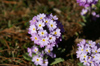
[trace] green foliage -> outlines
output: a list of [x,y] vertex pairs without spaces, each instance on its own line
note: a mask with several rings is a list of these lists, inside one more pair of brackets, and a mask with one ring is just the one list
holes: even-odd
[[84,22],[86,22],[86,17],[84,16],[82,16]]
[[80,22],[78,23],[82,26],[83,26],[87,25],[83,22]]
[[[28,52],[24,54],[23,57],[24,59],[28,61],[32,61],[32,59],[28,54],[30,54]],[[35,66],[33,62],[28,63],[33,65],[31,66]],[[36,54],[32,54],[32,57],[35,55]]]
[[78,63],[77,62],[78,66],[84,66],[83,63]]
[[62,35],[62,39],[64,39],[64,35]]
[[56,58],[54,59],[56,60],[49,65],[53,65],[64,61],[64,59],[62,58]]
[[32,59],[31,56],[30,58],[28,54],[30,53],[26,53],[23,55],[24,59],[25,59],[29,61],[33,60]]

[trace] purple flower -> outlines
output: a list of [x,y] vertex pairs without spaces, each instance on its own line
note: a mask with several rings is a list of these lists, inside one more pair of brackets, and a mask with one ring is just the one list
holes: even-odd
[[50,17],[52,20],[58,20],[57,16],[53,16],[51,12]]
[[83,16],[89,11],[86,9],[82,9],[81,14]]
[[91,4],[95,4],[99,1],[97,0],[77,0],[77,4],[78,2],[80,6],[88,7],[93,5]]
[[46,18],[42,20],[47,24],[52,20],[48,18]]
[[56,38],[55,36],[49,34],[49,42],[51,43],[55,42]]
[[36,33],[37,33],[36,30],[36,26],[35,25],[31,25],[29,28],[31,34]]
[[35,46],[32,47],[32,52],[37,53],[38,52],[38,48]]
[[81,61],[84,65],[89,66],[98,66],[100,63],[100,57],[99,59],[100,55],[100,47],[97,46],[99,45],[92,41],[85,42],[85,39],[83,43],[83,41],[78,44],[78,50],[76,51],[77,55],[77,59],[78,57],[80,59],[80,63]]
[[39,30],[40,29],[44,29],[42,28],[46,25],[41,21],[37,22],[36,24]]
[[43,58],[42,60],[42,58],[36,55],[36,57],[35,55],[32,59],[32,63],[33,61],[35,65],[41,65],[42,63]]
[[35,44],[39,44],[40,38],[37,34],[33,34],[31,38],[32,42],[33,40]]
[[53,49],[54,48],[48,47],[46,49],[45,47],[45,52],[48,54],[50,54]]
[[92,12],[92,15],[95,16],[96,14],[96,12]]
[[96,16],[97,18],[100,17],[100,15],[98,13]]
[[40,66],[48,66],[48,60],[46,59],[44,59],[42,65]]
[[90,41],[88,41],[89,46],[94,47],[96,44],[96,42]]
[[51,33],[54,35],[58,38],[60,37],[61,33],[59,28],[56,29],[56,30]]
[[56,21],[55,23],[52,19],[49,23],[49,24],[46,25],[49,27],[50,31],[55,30],[53,29],[57,28],[57,26]]
[[84,39],[78,44],[76,45],[79,46],[84,46],[84,45],[86,42],[86,40]]
[[37,15],[37,20],[41,20],[47,16],[43,13],[44,14],[41,14]]
[[28,30],[28,33],[31,34],[31,40],[34,41],[34,45],[31,49],[29,48],[27,49],[30,56],[32,57],[32,53],[36,54],[35,55],[34,57],[33,55],[32,61],[36,66],[39,65],[44,66],[48,66],[48,60],[46,58],[50,57],[49,56],[53,58],[57,57],[55,56],[57,55],[52,52],[53,51],[53,47],[56,47],[54,46],[58,47],[58,44],[61,40],[62,42],[62,32],[64,32],[64,30],[62,24],[58,20],[57,16],[54,16],[51,14],[48,15],[43,13],[38,15],[33,17],[31,21],[30,19],[30,26]]
[[36,17],[35,15],[32,19],[31,21],[30,19],[30,25],[32,25],[36,24],[37,20],[36,21]]
[[44,38],[43,38],[39,41],[40,45],[40,47],[44,47],[44,46],[48,45],[49,41],[48,43],[48,38],[46,37]]
[[45,30],[42,30],[38,31],[39,36],[42,37],[46,37],[47,35],[47,31]]
[[32,57],[32,52],[31,48],[27,48],[27,50],[29,54],[30,57]]

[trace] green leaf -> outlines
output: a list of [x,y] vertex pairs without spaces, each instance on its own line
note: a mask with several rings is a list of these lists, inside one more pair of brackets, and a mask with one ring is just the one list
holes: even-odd
[[81,26],[85,26],[86,24],[83,22],[78,22]]
[[64,39],[64,35],[62,35],[62,39]]
[[83,16],[82,17],[84,21],[85,22],[86,22],[86,18],[87,17]]
[[84,66],[83,63],[78,63],[77,62],[78,66]]
[[26,60],[31,61],[32,59],[28,54],[30,53],[25,53],[23,56]]
[[53,65],[64,61],[64,59],[62,58],[56,58],[54,59],[56,60],[49,65]]

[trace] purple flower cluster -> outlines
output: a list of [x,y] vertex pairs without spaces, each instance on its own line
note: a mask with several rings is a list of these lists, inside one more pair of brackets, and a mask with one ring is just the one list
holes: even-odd
[[88,7],[92,5],[93,4],[95,4],[99,1],[97,0],[77,0],[77,4],[78,2],[80,6]]
[[92,16],[92,19],[95,20],[100,17],[100,15],[97,13],[96,12],[97,6],[96,8],[95,4],[92,4],[91,6],[83,8],[81,12],[82,17],[83,16],[87,16],[88,15]]
[[[63,27],[60,22],[59,22],[57,17],[52,15],[52,14],[47,15],[43,13],[41,14],[40,14],[36,16],[33,17],[31,21],[30,19],[30,23],[29,32],[27,33],[31,34],[31,40],[34,41],[34,46],[30,48],[27,49],[30,57],[32,57],[32,63],[33,61],[35,65],[47,66],[48,64],[48,58],[47,60],[48,56],[49,56],[53,58],[57,57],[55,56],[57,55],[52,52],[53,51],[53,47],[58,46],[57,44],[61,41],[62,41],[62,34],[61,34],[64,30],[63,31]],[[35,55],[36,56],[32,56],[33,52]]]
[[84,64],[86,66],[100,66],[100,45],[95,43],[96,42],[90,41],[87,42],[85,40],[81,41],[78,45],[78,49],[76,53],[77,53],[77,58],[79,58],[80,62]]

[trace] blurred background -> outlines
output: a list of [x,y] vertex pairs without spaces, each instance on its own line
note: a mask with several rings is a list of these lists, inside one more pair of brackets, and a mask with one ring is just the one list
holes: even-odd
[[[77,40],[79,37],[79,35],[82,31],[82,25],[79,23],[83,21],[80,15],[81,9],[84,7],[80,7],[76,2],[76,0],[0,0],[0,66],[32,66],[31,62],[24,59],[23,56],[24,53],[27,52],[27,47],[31,47],[33,44],[33,43],[30,39],[30,35],[28,34],[29,22],[32,18],[33,17],[40,13],[44,13],[48,14],[52,13],[52,14],[57,16],[62,24],[64,28],[65,32],[64,33],[64,40],[60,45],[65,48],[66,48],[66,52],[62,54],[61,54],[63,58],[64,56],[65,61],[54,65],[52,66],[77,66],[78,61],[79,62],[75,54],[76,54],[77,44]],[[83,35],[82,37],[84,37]]]

